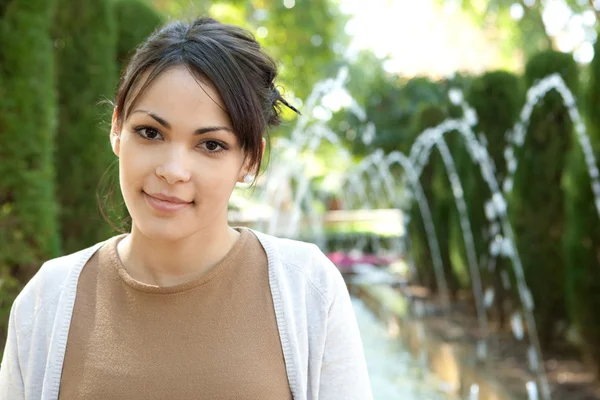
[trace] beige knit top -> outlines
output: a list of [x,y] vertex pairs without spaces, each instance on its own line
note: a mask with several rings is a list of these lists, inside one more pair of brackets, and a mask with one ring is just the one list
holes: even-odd
[[165,399],[221,399],[225,400],[256,399],[292,399],[268,279],[267,257],[259,241],[251,231],[240,227],[240,236],[228,254],[213,268],[196,280],[175,286],[163,287],[149,285],[133,279],[123,267],[116,250],[117,244],[125,235],[112,238],[89,260],[80,275],[60,385],[59,400],[114,399],[140,400]]

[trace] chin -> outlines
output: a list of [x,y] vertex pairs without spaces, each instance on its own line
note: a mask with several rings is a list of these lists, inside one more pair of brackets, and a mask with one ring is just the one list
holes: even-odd
[[190,236],[194,233],[192,228],[191,230],[187,222],[169,221],[153,221],[149,219],[155,219],[151,217],[141,221],[134,221],[136,229],[143,235],[153,240],[168,241],[177,241]]

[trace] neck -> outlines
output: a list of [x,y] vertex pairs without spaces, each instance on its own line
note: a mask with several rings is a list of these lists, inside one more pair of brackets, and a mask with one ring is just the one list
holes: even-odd
[[174,241],[169,241],[151,238],[143,234],[134,224],[131,233],[119,242],[117,250],[124,268],[134,279],[147,284],[159,286],[171,286],[187,282],[195,279],[207,272],[230,251],[238,237],[239,233],[225,224],[221,227],[202,230],[191,236]]

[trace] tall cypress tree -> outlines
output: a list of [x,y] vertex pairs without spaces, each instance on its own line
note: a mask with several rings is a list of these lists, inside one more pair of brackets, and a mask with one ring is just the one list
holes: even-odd
[[0,343],[4,344],[9,310],[16,294],[38,269],[44,261],[59,254],[56,205],[54,199],[54,174],[53,161],[56,114],[56,100],[54,84],[54,69],[53,48],[50,34],[55,6],[55,0],[13,0],[2,5],[0,12]]
[[57,54],[59,105],[59,121],[57,141],[57,162],[58,194],[60,205],[61,234],[65,252],[73,252],[107,238],[112,232],[100,214],[96,199],[97,188],[102,175],[108,167],[112,158],[109,141],[110,107],[99,106],[100,101],[112,98],[117,83],[116,48],[116,23],[111,0],[56,0],[59,4],[54,32]]
[[115,3],[115,13],[117,21],[117,61],[121,72],[138,45],[157,28],[163,23],[163,16],[156,10],[143,0],[117,0]]
[[[527,283],[531,291],[535,305],[534,313],[543,347],[549,346],[553,340],[558,322],[566,320],[565,293],[565,263],[562,250],[563,236],[566,224],[565,217],[565,198],[561,188],[561,182],[566,162],[566,156],[573,145],[573,125],[560,94],[553,90],[540,100],[533,111],[524,145],[516,154],[518,162],[509,212],[516,236],[517,248],[521,258]],[[578,88],[578,68],[571,54],[549,51],[538,54],[527,63],[525,75],[527,87],[532,86],[536,81],[554,73],[558,72],[577,98]]]
[[[564,181],[567,223],[565,229],[564,249],[567,266],[567,302],[569,314],[581,337],[583,353],[596,365],[598,374],[600,376],[600,301],[600,289],[600,219],[596,210],[593,192],[591,188],[589,172],[586,166],[582,148],[576,143],[568,156],[568,163]],[[589,132],[597,163],[600,157],[600,40],[595,45],[595,56],[590,66],[590,83],[586,92],[588,111]]]
[[[424,193],[429,205],[436,233],[441,259],[444,269],[444,274],[450,297],[455,298],[460,285],[459,275],[463,271],[457,271],[451,263],[448,238],[449,232],[448,219],[454,207],[454,201],[448,189],[449,184],[445,167],[437,149],[433,149],[430,157],[420,176],[420,180]],[[435,276],[433,262],[424,224],[418,204],[414,203],[411,210],[411,219],[413,226],[410,233],[411,243],[411,249],[417,270],[423,283],[432,289],[439,290]],[[415,137],[426,129],[438,125],[448,117],[446,109],[441,105],[423,106],[414,117],[411,127]]]
[[[475,130],[484,136],[488,153],[495,166],[495,177],[501,185],[505,174],[504,150],[506,143],[505,134],[517,122],[525,97],[521,77],[505,71],[490,71],[474,79],[467,94],[467,100],[477,113],[478,121]],[[501,258],[496,260],[496,269],[492,272],[483,264],[487,258],[490,240],[489,224],[485,215],[485,202],[491,198],[491,192],[483,178],[479,167],[468,154],[466,144],[462,141],[456,148],[455,160],[462,184],[475,246],[482,277],[487,288],[494,288],[499,323],[504,325],[505,317],[503,306],[505,295],[500,276],[501,270],[507,267]],[[467,258],[457,214],[454,213],[452,239],[455,257],[459,264],[467,265]]]

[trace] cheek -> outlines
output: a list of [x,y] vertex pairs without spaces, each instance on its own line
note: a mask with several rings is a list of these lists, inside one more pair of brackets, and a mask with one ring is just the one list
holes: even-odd
[[199,196],[206,196],[222,198],[223,197],[228,197],[233,189],[237,180],[237,172],[227,166],[222,166],[219,168],[197,168],[194,174],[195,180],[196,191]]
[[196,193],[200,201],[203,198],[210,198],[216,201],[227,202],[237,182],[239,175],[239,165],[233,157],[232,159],[226,160],[210,160],[210,162],[199,160],[193,172],[194,180],[194,185],[196,188]]
[[127,141],[124,141],[121,146],[121,150],[119,160],[121,187],[124,192],[130,192],[138,189],[142,182],[143,177],[147,172],[151,170],[151,157],[143,152],[136,148],[135,144]]

